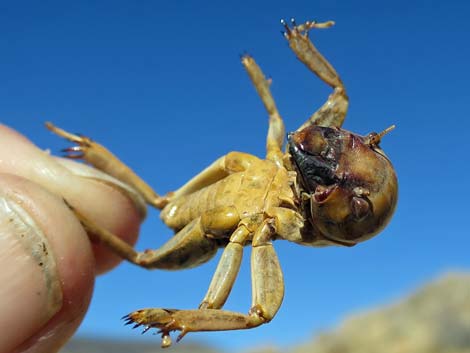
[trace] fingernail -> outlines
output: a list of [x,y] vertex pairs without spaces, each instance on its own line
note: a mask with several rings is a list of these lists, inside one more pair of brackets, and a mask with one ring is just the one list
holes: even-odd
[[62,290],[54,256],[47,238],[42,230],[21,205],[3,196],[0,196],[0,310],[2,316],[0,323],[0,351],[9,351],[32,335],[60,310],[62,303]]

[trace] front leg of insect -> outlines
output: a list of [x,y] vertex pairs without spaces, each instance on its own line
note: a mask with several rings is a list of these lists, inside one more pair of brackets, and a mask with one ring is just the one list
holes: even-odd
[[288,135],[288,151],[292,165],[288,167],[297,171],[303,203],[302,207],[305,217],[310,221],[303,234],[314,236],[305,244],[318,245],[323,242],[351,246],[370,238],[383,229],[390,219],[395,209],[398,189],[396,175],[392,165],[379,146],[381,138],[395,127],[391,126],[380,133],[371,133],[364,137],[341,128],[347,112],[348,102],[345,87],[334,69],[318,51],[308,37],[308,31],[313,28],[327,28],[335,25],[333,21],[318,23],[314,21],[290,28],[285,21],[281,21],[285,28],[285,36],[298,59],[326,83],[335,89],[323,106],[317,111],[298,129]]
[[[284,35],[288,41],[290,47],[301,62],[327,84],[331,86],[334,90],[324,105],[313,114],[298,130],[300,130],[309,125],[336,127],[341,127],[344,121],[348,107],[348,99],[345,88],[338,74],[332,66],[315,47],[308,37],[308,31],[316,28],[321,29],[328,28],[334,25],[334,21],[329,21],[322,23],[318,23],[315,21],[309,21],[302,25],[290,27],[284,20],[280,20],[285,29]],[[291,23],[295,24],[294,19]]]
[[[242,62],[269,115],[269,123],[266,146],[266,159],[261,159],[246,153],[232,152],[220,158],[176,191],[160,196],[133,172],[102,146],[85,137],[71,134],[48,123],[47,128],[78,145],[66,150],[71,158],[80,158],[132,187],[151,205],[161,210],[161,219],[176,233],[160,249],[138,252],[113,234],[95,224],[84,214],[72,208],[94,241],[101,242],[123,258],[144,268],[181,269],[196,266],[210,259],[220,247],[224,250],[207,292],[198,309],[188,310],[153,308],[138,310],[125,316],[127,323],[144,329],[157,328],[161,334],[163,348],[171,345],[170,331],[180,331],[179,341],[187,332],[247,329],[269,322],[279,309],[284,295],[284,286],[281,268],[273,246],[273,240],[281,239],[312,246],[352,246],[377,234],[385,225],[392,215],[397,200],[397,181],[392,165],[378,145],[381,139],[391,128],[379,134],[372,133],[364,137],[342,129],[348,106],[348,100],[344,86],[335,70],[318,51],[307,36],[308,31],[315,28],[327,28],[333,25],[331,21],[322,23],[308,22],[290,27],[283,21],[285,36],[291,48],[302,63],[334,90],[327,101],[298,129],[288,135],[287,151],[283,153],[285,134],[284,124],[270,91],[268,81],[252,57],[244,55]],[[244,246],[251,245],[252,306],[247,314],[222,310],[238,274]]]

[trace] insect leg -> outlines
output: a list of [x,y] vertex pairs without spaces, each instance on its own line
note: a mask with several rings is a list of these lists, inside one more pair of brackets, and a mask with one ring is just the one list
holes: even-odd
[[279,261],[271,241],[275,232],[274,226],[275,222],[271,219],[267,219],[254,235],[252,243],[251,271],[252,281],[252,307],[249,315],[257,317],[258,325],[270,321],[276,314],[282,302],[284,294],[284,284],[282,272]]
[[270,91],[270,81],[266,79],[260,68],[252,57],[248,55],[242,57],[242,62],[249,76],[269,115],[269,125],[267,139],[267,156],[266,158],[282,165],[282,149],[285,136],[285,129],[283,121],[278,111]]
[[237,152],[231,152],[226,155],[219,158],[205,169],[195,176],[179,189],[170,194],[170,201],[184,195],[192,193],[216,182],[235,172],[239,172],[245,170],[254,162],[260,160],[256,157],[247,153]]
[[339,76],[333,67],[316,48],[310,40],[308,36],[308,31],[314,28],[327,28],[332,26],[335,22],[331,21],[322,23],[318,23],[314,21],[309,21],[301,25],[295,25],[293,22],[293,27],[289,27],[285,21],[281,21],[285,28],[284,34],[291,48],[299,60],[303,63],[322,80],[333,88],[334,90],[322,107],[311,116],[298,130],[310,125],[315,125],[331,127],[341,127],[345,118],[348,107],[348,99],[345,88]]
[[177,342],[188,332],[204,331],[216,331],[246,329],[252,328],[268,322],[274,317],[282,302],[284,292],[283,277],[277,257],[270,241],[274,234],[273,220],[267,219],[256,231],[253,240],[252,267],[253,304],[248,314],[216,309],[203,309],[187,310],[165,309],[158,308],[154,309],[142,309],[129,314],[125,318],[128,324],[134,323],[136,327],[142,325],[147,329],[153,327],[158,328],[162,336],[162,345],[166,347],[170,345],[169,336],[170,331],[181,331]]
[[195,219],[180,230],[164,244],[160,248],[153,250],[147,250],[140,252],[136,251],[132,246],[122,240],[117,236],[97,225],[73,207],[69,205],[72,210],[80,221],[89,235],[92,241],[100,243],[105,245],[122,258],[139,266],[150,269],[155,268],[169,270],[175,270],[194,267],[206,262],[214,256],[221,243],[216,239],[220,238],[222,233],[229,233],[235,229],[240,220],[235,208],[229,207],[220,207],[204,214],[200,217]]
[[66,157],[73,159],[82,159],[96,168],[106,173],[131,186],[140,193],[147,203],[159,209],[163,208],[168,202],[168,198],[160,196],[144,181],[105,147],[100,144],[95,142],[88,137],[72,134],[55,126],[51,123],[47,121],[46,127],[56,134],[72,142],[76,143],[76,146],[65,149]]
[[198,309],[220,309],[224,304],[229,295],[238,273],[243,255],[243,247],[250,233],[246,226],[242,224],[235,231],[231,236],[229,244],[227,244],[224,250],[207,292]]

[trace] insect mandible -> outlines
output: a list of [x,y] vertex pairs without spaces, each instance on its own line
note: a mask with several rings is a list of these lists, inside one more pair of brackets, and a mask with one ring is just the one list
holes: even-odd
[[[318,51],[307,36],[311,29],[331,27],[335,22],[307,22],[297,26],[293,20],[291,26],[282,21],[289,46],[303,64],[334,90],[326,102],[295,131],[287,135],[287,144],[284,153],[285,127],[270,92],[269,83],[253,58],[247,55],[242,57],[242,62],[269,115],[266,158],[262,159],[246,153],[232,152],[218,159],[176,191],[160,196],[128,167],[102,146],[86,137],[74,135],[47,123],[48,129],[77,144],[67,149],[69,158],[81,158],[96,168],[131,186],[145,199],[146,203],[160,210],[162,221],[176,233],[159,249],[139,252],[116,236],[98,226],[71,206],[87,231],[121,257],[139,266],[162,269],[184,269],[199,265],[211,259],[219,248],[223,248],[223,252],[207,292],[197,310],[182,310],[155,308],[137,310],[125,316],[127,322],[150,329],[157,328],[162,336],[162,347],[171,346],[170,331],[180,331],[178,342],[187,332],[249,329],[271,321],[280,307],[284,294],[283,274],[273,246],[273,240],[282,239],[308,246],[351,246],[371,238],[383,229],[393,214],[397,200],[397,178],[391,163],[379,146],[380,139],[394,127],[379,132],[361,136],[341,128],[348,109],[348,98],[343,84],[334,68]],[[222,310],[238,273],[244,246],[251,246],[252,306],[247,314]]]

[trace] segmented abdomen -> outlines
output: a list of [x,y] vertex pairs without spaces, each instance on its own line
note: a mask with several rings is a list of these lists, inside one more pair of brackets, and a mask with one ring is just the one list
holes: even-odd
[[217,182],[191,194],[183,196],[169,203],[162,211],[160,217],[166,225],[175,230],[179,230],[191,221],[199,216],[206,211],[221,206],[231,206],[237,204],[238,194],[242,186],[243,173],[235,173]]

